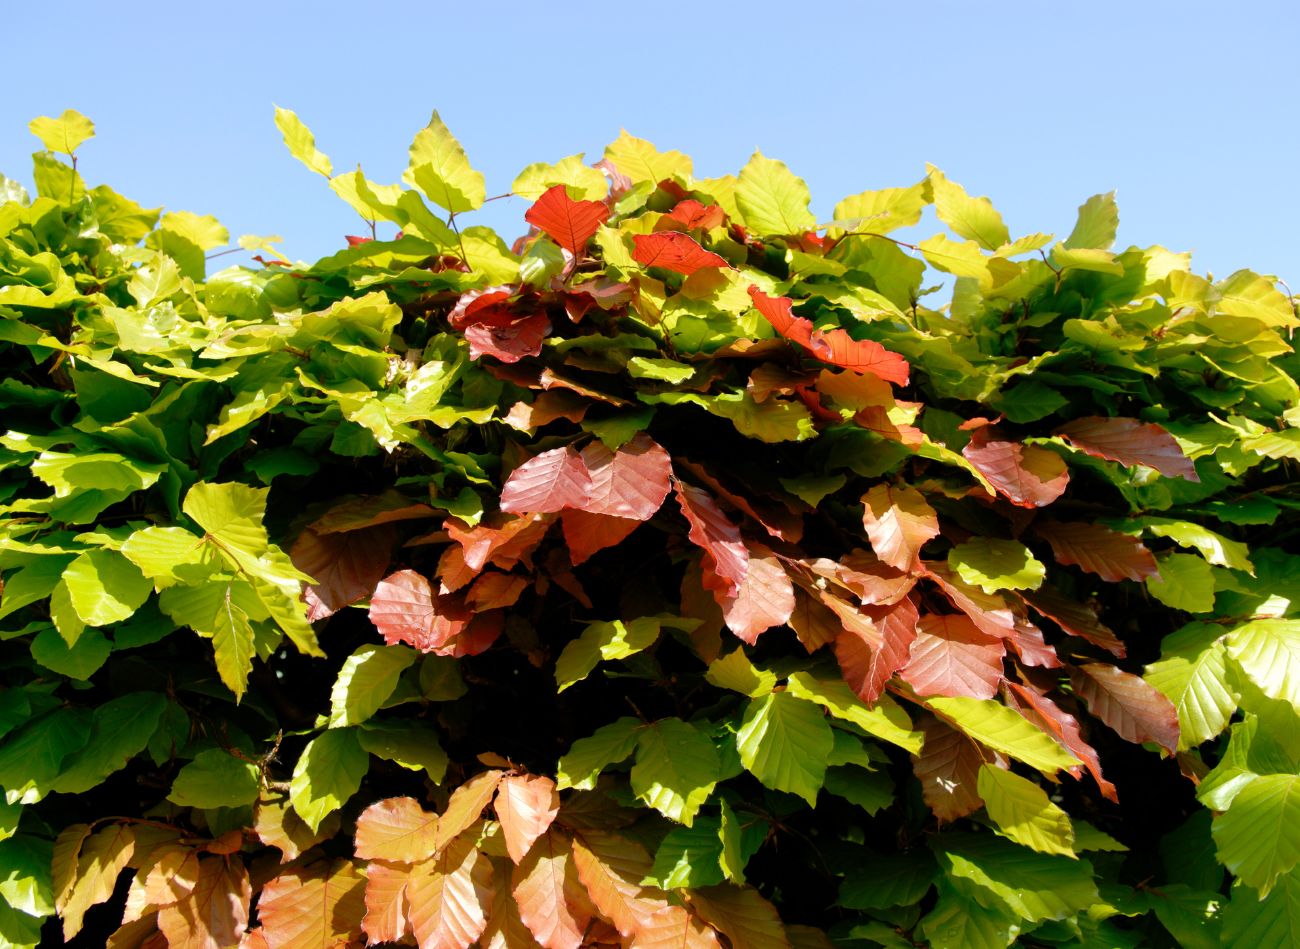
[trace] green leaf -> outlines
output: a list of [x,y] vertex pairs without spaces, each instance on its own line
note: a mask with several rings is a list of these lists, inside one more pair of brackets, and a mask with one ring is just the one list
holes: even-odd
[[1180,729],[1179,750],[1192,748],[1220,734],[1237,708],[1237,696],[1228,683],[1226,653],[1223,642],[1224,628],[1215,624],[1191,623],[1162,640],[1161,660],[1146,667],[1144,678],[1172,702],[1178,712]]
[[700,807],[708,798],[721,776],[721,763],[712,741],[702,732],[678,718],[665,718],[642,727],[637,736],[636,758],[630,774],[631,789],[645,804],[656,809],[670,819],[690,827]]
[[310,169],[328,179],[334,174],[331,160],[316,148],[313,134],[294,112],[275,106],[275,124],[282,134],[286,145],[293,157],[299,160]]
[[152,584],[130,560],[115,551],[99,549],[85,552],[72,561],[62,576],[67,586],[70,602],[83,622],[89,626],[102,626],[128,619],[147,600],[153,588]]
[[1052,414],[1069,404],[1067,399],[1056,390],[1034,381],[1026,381],[1002,392],[994,399],[994,405],[1010,421],[1023,424],[1039,420]]
[[271,545],[263,523],[268,489],[251,487],[237,483],[215,484],[200,482],[190,487],[181,509],[222,546],[256,559]]
[[951,885],[941,882],[938,888],[939,898],[934,907],[922,919],[918,928],[930,949],[1003,949],[1013,943],[1022,928],[1015,915],[998,907],[990,908],[976,899],[970,898]]
[[1268,697],[1288,702],[1300,712],[1300,620],[1267,619],[1253,621],[1237,627],[1229,633],[1225,640],[1227,652],[1251,681]]
[[1169,538],[1179,545],[1196,549],[1208,563],[1254,574],[1254,569],[1249,557],[1249,548],[1246,544],[1231,540],[1199,524],[1161,518],[1146,517],[1142,519],[1142,526],[1148,532],[1156,536]]
[[735,194],[747,228],[760,236],[787,235],[798,235],[816,228],[818,222],[809,209],[811,195],[804,180],[795,176],[783,162],[765,157],[756,150],[738,177]]
[[981,587],[987,594],[1006,589],[1037,589],[1045,579],[1046,569],[1023,544],[1016,541],[984,537],[976,537],[953,547],[948,554],[948,563],[965,582]]
[[94,137],[94,124],[90,119],[75,110],[67,109],[57,118],[42,116],[31,121],[28,126],[31,133],[38,137],[49,151],[72,155],[82,142]]
[[1158,575],[1146,578],[1145,583],[1150,594],[1162,603],[1175,609],[1196,613],[1205,613],[1213,610],[1215,593],[1213,569],[1201,557],[1189,554],[1170,553],[1157,557]]
[[567,753],[560,758],[557,768],[557,788],[561,790],[568,788],[587,790],[595,787],[597,776],[608,766],[625,760],[637,746],[637,734],[642,724],[637,718],[623,717],[597,729],[592,735],[574,742]]
[[922,181],[917,184],[906,188],[891,188],[865,191],[842,200],[834,208],[833,217],[838,224],[854,231],[877,234],[885,234],[899,227],[910,226],[919,222],[922,212],[931,199],[931,189],[928,181]]
[[743,823],[726,799],[721,799],[719,803],[720,811],[720,823],[718,833],[721,844],[719,863],[725,878],[734,883],[745,883],[744,869],[749,860],[765,841],[767,834],[765,822],[751,816],[748,823]]
[[409,166],[403,177],[406,182],[417,187],[436,204],[450,212],[457,213],[475,210],[482,205],[486,197],[484,176],[471,167],[464,150],[442,121],[438,113],[434,111],[428,125],[417,133],[411,145]]
[[925,699],[925,704],[941,714],[955,726],[973,739],[1050,775],[1061,769],[1069,769],[1083,764],[1046,734],[1036,728],[1015,711],[996,701],[966,697],[934,697]]
[[232,593],[233,584],[226,584],[224,593],[220,596],[211,631],[215,661],[218,673],[225,684],[235,695],[237,702],[242,698],[252,666],[252,661],[255,654],[255,633],[248,614],[240,605],[237,598]]
[[1089,198],[1079,209],[1076,223],[1071,233],[1064,242],[1064,246],[1069,249],[1080,248],[1109,249],[1115,241],[1119,220],[1114,191],[1108,193],[1095,195]]
[[166,697],[157,692],[134,692],[109,701],[94,710],[89,738],[85,747],[64,759],[61,773],[52,788],[58,793],[81,794],[101,783],[107,777],[125,767],[128,761],[145,749],[168,703]]
[[0,898],[15,910],[32,916],[43,917],[53,914],[55,910],[51,880],[52,841],[24,834],[0,842]]
[[1059,854],[1075,859],[1073,828],[1066,812],[1050,801],[1045,791],[1036,784],[1010,771],[987,763],[980,766],[976,791],[984,802],[990,819],[1010,840],[1042,853]]
[[1292,870],[1300,860],[1300,774],[1270,774],[1256,777],[1244,786],[1234,797],[1228,810],[1214,818],[1212,830],[1220,861],[1242,882],[1257,889],[1262,896],[1267,896],[1279,876]]
[[199,536],[184,528],[151,526],[134,532],[122,546],[121,553],[160,587],[179,581],[192,583],[200,581],[215,568],[218,562],[211,547]]
[[840,887],[838,902],[846,908],[861,910],[886,909],[897,906],[910,906],[920,903],[935,881],[938,871],[933,855],[924,850],[913,850],[904,853],[884,856],[861,861],[848,871]]
[[1239,884],[1233,887],[1230,900],[1223,913],[1222,945],[1228,949],[1259,949],[1263,947],[1300,945],[1300,871],[1292,870],[1278,878],[1268,895],[1261,900],[1259,893],[1251,887]]
[[528,165],[516,177],[510,188],[513,193],[534,202],[549,188],[561,184],[565,185],[570,197],[575,200],[601,200],[609,193],[608,181],[598,169],[585,164],[583,153],[568,156],[553,164],[541,162]]
[[349,729],[328,730],[308,743],[295,765],[290,784],[290,804],[314,833],[327,816],[341,808],[358,789],[368,769],[368,754],[362,747],[356,731]]
[[31,721],[7,736],[0,748],[0,785],[6,792],[5,798],[8,803],[35,803],[42,799],[62,770],[62,764],[68,756],[84,748],[90,735],[92,717],[89,710],[80,708],[58,708]]
[[731,690],[752,697],[760,696],[771,692],[776,685],[778,680],[774,673],[755,667],[748,658],[743,648],[738,648],[712,662],[705,675],[705,680],[718,687]]
[[676,827],[666,835],[655,853],[653,866],[647,881],[666,889],[709,886],[723,883],[725,878],[721,867],[723,844],[719,818],[700,818],[691,826]]
[[168,800],[178,805],[206,809],[225,807],[238,807],[253,803],[258,797],[260,782],[259,770],[255,762],[239,758],[218,747],[200,752],[176,774]]
[[658,617],[642,617],[625,623],[619,620],[589,624],[579,638],[567,643],[556,662],[555,675],[560,693],[586,677],[596,666],[600,660],[624,659],[653,645],[660,635],[661,625]]
[[849,801],[874,816],[881,810],[893,804],[896,799],[896,790],[893,780],[884,771],[869,771],[857,766],[833,766],[826,769],[823,788],[828,792]]
[[415,650],[403,645],[380,646],[364,645],[355,650],[343,663],[331,691],[331,710],[329,728],[360,724],[368,719],[383,706],[396,687],[401,673],[416,661],[418,655]]
[[635,356],[630,359],[627,366],[628,372],[633,378],[642,378],[663,381],[676,385],[683,383],[694,375],[695,367],[675,360]]
[[688,156],[676,151],[660,152],[648,141],[630,135],[622,129],[618,138],[605,148],[603,157],[634,183],[645,182],[656,185],[662,180],[675,178],[689,182],[693,169],[692,161]]
[[1001,217],[987,197],[970,197],[961,185],[951,181],[939,170],[932,165],[927,165],[936,213],[940,219],[962,238],[975,241],[986,250],[995,251],[1010,240],[1009,232]]
[[440,784],[445,776],[449,762],[436,733],[430,728],[417,722],[405,721],[378,721],[371,718],[356,733],[360,746],[367,752],[411,771],[423,771],[433,783]]
[[1091,865],[1088,861],[1038,853],[990,834],[950,833],[934,839],[932,846],[941,865],[955,889],[980,901],[981,905],[1001,907],[1027,921],[1066,919],[1098,902],[1099,896]]
[[750,701],[736,736],[736,745],[743,765],[767,787],[799,795],[812,807],[824,780],[826,761],[834,746],[832,731],[819,707],[788,692],[775,692]]
[[796,672],[789,677],[788,686],[790,694],[821,705],[835,718],[852,723],[870,734],[903,748],[913,754],[919,754],[924,740],[923,733],[913,729],[911,720],[903,709],[891,697],[882,694],[875,704],[870,706],[863,702],[842,678],[820,678],[809,672]]
[[51,629],[47,629],[36,635],[31,644],[32,658],[43,667],[78,681],[86,680],[103,666],[111,652],[112,646],[106,637],[96,629],[86,630],[78,635],[73,645],[69,646],[61,632]]

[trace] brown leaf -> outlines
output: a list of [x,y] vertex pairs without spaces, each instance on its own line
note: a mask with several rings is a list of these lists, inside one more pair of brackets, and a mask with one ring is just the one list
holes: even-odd
[[748,949],[790,949],[790,943],[776,908],[752,887],[722,884],[688,891],[691,905],[701,917],[727,937],[733,947]]
[[530,578],[519,575],[490,572],[482,575],[477,579],[465,596],[466,606],[477,612],[513,606],[522,594],[531,584]]
[[731,268],[727,260],[715,253],[708,251],[686,234],[675,231],[661,231],[656,233],[633,235],[634,244],[633,259],[644,267],[661,267],[688,276],[703,268]]
[[407,863],[415,863],[432,856],[437,849],[436,834],[439,820],[437,814],[425,811],[415,799],[408,797],[394,797],[373,803],[356,819],[355,852],[358,858]]
[[688,538],[703,551],[702,567],[705,587],[721,600],[738,594],[749,568],[749,553],[741,538],[739,530],[725,515],[711,496],[702,489],[679,482],[676,487],[678,503],[690,526]]
[[260,800],[255,808],[254,831],[263,844],[282,850],[282,863],[297,859],[302,853],[324,840],[333,837],[338,830],[339,818],[337,812],[327,816],[314,833],[289,805],[287,797]]
[[525,214],[525,220],[547,234],[562,247],[576,255],[584,248],[587,242],[609,215],[609,209],[603,202],[588,200],[576,201],[570,198],[564,185],[556,185],[544,192]]
[[575,871],[570,839],[552,828],[544,833],[512,873],[513,893],[520,917],[539,943],[547,949],[578,949],[595,910]]
[[538,514],[517,517],[494,515],[472,529],[453,519],[448,519],[444,525],[450,539],[461,546],[465,567],[477,575],[488,563],[508,571],[541,542],[552,520],[549,516]]
[[481,949],[529,949],[540,945],[520,917],[518,905],[509,885],[509,878],[514,867],[507,860],[493,859],[492,863],[494,884],[492,900],[487,913],[487,922],[478,944]]
[[1070,480],[1067,465],[1057,454],[1047,449],[1014,441],[1000,435],[992,426],[977,429],[961,453],[998,491],[1014,504],[1025,507],[1042,507],[1056,500],[1065,490]]
[[644,521],[628,518],[589,513],[583,510],[566,510],[561,515],[561,523],[566,545],[570,553],[570,561],[574,567],[582,564],[600,550],[618,545],[641,525]]
[[415,519],[426,519],[435,516],[435,511],[428,504],[414,501],[394,489],[379,495],[356,497],[333,506],[328,512],[311,523],[309,528],[318,535],[359,530],[383,524]]
[[915,639],[911,645],[908,663],[900,675],[922,696],[966,696],[985,699],[992,698],[1004,676],[1003,661],[1005,650],[1002,640],[985,634],[966,616],[931,614],[920,618]]
[[1064,438],[1074,447],[1091,455],[1129,465],[1142,465],[1152,468],[1169,477],[1180,477],[1193,482],[1200,481],[1193,462],[1187,457],[1172,435],[1159,425],[1129,418],[1113,418],[1093,416],[1073,420],[1057,429],[1055,434]]
[[548,777],[535,775],[508,775],[500,780],[495,801],[495,810],[500,823],[508,854],[514,863],[520,863],[538,837],[548,829],[558,813],[560,804],[555,782]]
[[238,942],[247,926],[252,892],[247,872],[240,859],[213,855],[200,861],[198,882],[189,896],[173,905],[161,908],[158,914],[158,925],[172,949],[225,949]]
[[652,872],[652,860],[640,845],[627,838],[598,831],[587,831],[572,841],[573,860],[578,875],[597,910],[612,922],[622,936],[630,939],[653,927],[653,918],[670,906],[663,891],[639,883]]
[[309,527],[300,534],[289,553],[294,565],[317,582],[304,586],[304,598],[308,604],[308,620],[312,622],[325,618],[342,608],[369,596],[386,571],[397,539],[396,529],[390,523],[352,531],[318,534]]
[[1034,591],[1023,591],[1020,596],[1038,613],[1056,623],[1067,634],[1080,637],[1110,652],[1118,658],[1126,657],[1126,648],[1110,629],[1101,623],[1095,611],[1087,604],[1066,596],[1054,587],[1045,584]]
[[331,863],[318,862],[306,868],[288,869],[264,886],[258,901],[258,916],[268,949],[338,949],[347,945],[359,930],[366,910],[365,897],[366,878],[350,860],[336,860]]
[[474,776],[457,788],[452,794],[444,811],[439,817],[435,840],[435,850],[441,850],[449,845],[451,841],[478,820],[494,794],[504,772],[497,770],[489,770]]
[[910,571],[917,565],[921,548],[940,533],[937,515],[920,492],[910,487],[879,484],[862,496],[861,500],[864,506],[864,526],[873,549],[882,561],[900,570]]
[[779,561],[768,549],[757,544],[749,544],[748,571],[735,595],[720,600],[726,624],[733,634],[750,645],[754,644],[760,634],[773,627],[785,624],[790,618],[795,606],[794,588],[789,577]]
[[1137,538],[1095,523],[1045,521],[1034,524],[1037,533],[1048,541],[1058,562],[1065,565],[1075,565],[1111,583],[1125,579],[1140,581],[1159,572],[1153,553]]
[[977,743],[932,715],[926,714],[917,723],[925,736],[920,756],[913,756],[913,770],[922,788],[922,796],[940,822],[955,821],[978,810],[984,804],[976,792],[980,764],[997,760],[996,755],[981,748]]
[[473,841],[456,840],[437,856],[412,867],[407,887],[411,929],[421,949],[466,949],[480,937],[486,928],[486,912],[492,901],[492,868],[488,859],[478,851]]
[[[1003,683],[1006,704],[1017,711],[1040,730],[1052,736],[1068,751],[1081,760],[1096,782],[1103,796],[1114,803],[1118,803],[1117,791],[1114,784],[1104,778],[1097,751],[1083,739],[1079,722],[1044,695],[1013,682]],[[1081,775],[1082,769],[1077,766],[1070,771],[1076,778]]]
[[435,598],[428,580],[414,570],[404,569],[389,575],[377,585],[370,600],[369,618],[388,644],[406,643],[424,652],[434,651],[465,630],[473,615],[455,594],[441,595]]
[[1128,673],[1106,663],[1089,663],[1070,668],[1069,675],[1076,695],[1086,703],[1090,712],[1128,741],[1136,743],[1151,741],[1173,753],[1178,749],[1179,725],[1176,708],[1165,696],[1139,676]]

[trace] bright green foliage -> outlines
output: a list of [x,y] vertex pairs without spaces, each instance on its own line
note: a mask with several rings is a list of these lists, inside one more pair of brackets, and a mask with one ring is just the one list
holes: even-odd
[[437,113],[414,137],[399,185],[336,168],[291,110],[273,116],[290,152],[358,214],[367,232],[318,262],[289,262],[273,237],[238,236],[244,255],[219,258],[233,236],[211,215],[141,205],[92,180],[94,125],[74,111],[35,120],[34,189],[0,175],[0,944],[326,946],[415,942],[427,947],[594,944],[789,947],[1291,945],[1300,929],[1300,558],[1295,557],[1300,401],[1296,306],[1281,281],[1245,270],[1214,280],[1166,247],[1124,247],[1113,193],[1088,198],[1068,234],[1012,233],[994,204],[930,167],[919,182],[849,195],[819,222],[807,184],[782,162],[756,152],[738,174],[699,179],[690,158],[622,132],[594,166],[578,154],[524,166],[511,185],[521,226],[501,235],[473,222],[491,187]]

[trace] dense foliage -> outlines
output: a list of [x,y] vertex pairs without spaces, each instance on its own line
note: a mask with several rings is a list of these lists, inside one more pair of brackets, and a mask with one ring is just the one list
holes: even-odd
[[[278,259],[273,239],[240,238],[256,265],[214,268],[229,235],[213,217],[147,209],[81,177],[75,154],[94,129],[76,112],[34,121],[36,198],[0,177],[0,656],[0,943],[133,947],[526,946],[940,947],[1285,945],[1300,942],[1300,563],[1294,554],[1300,427],[1295,305],[1273,280],[1244,270],[1214,282],[1162,246],[1112,251],[1118,217],[1111,195],[1089,198],[1068,238],[1011,235],[995,208],[932,168],[919,184],[852,195],[819,224],[803,180],[758,152],[737,176],[694,178],[690,158],[623,134],[593,167],[579,155],[526,168],[513,183],[532,229],[511,246],[468,216],[492,198],[438,115],[415,137],[403,186],[334,171],[294,113],[276,111],[288,148],[370,223],[370,235],[311,265]],[[914,244],[890,236],[932,208],[948,231]]]

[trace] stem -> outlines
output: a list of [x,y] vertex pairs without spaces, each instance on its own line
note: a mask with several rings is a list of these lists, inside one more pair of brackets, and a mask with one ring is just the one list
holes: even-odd
[[460,250],[461,259],[470,272],[473,272],[472,264],[469,261],[463,244],[463,240],[456,222],[456,212],[449,212],[448,221],[449,225],[455,232]]

